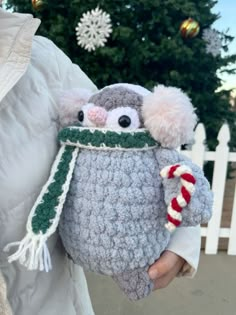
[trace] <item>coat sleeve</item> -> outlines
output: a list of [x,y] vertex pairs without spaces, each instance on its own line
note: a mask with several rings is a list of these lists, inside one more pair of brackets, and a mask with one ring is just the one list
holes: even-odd
[[5,281],[1,272],[0,273],[0,314],[5,315],[12,315],[12,310],[11,312],[10,306],[7,299],[7,291]]
[[[52,89],[64,90],[76,88],[81,88],[90,90],[92,92],[96,92],[97,88],[95,85],[82,70],[79,65],[73,64],[69,57],[50,40],[44,37],[38,35],[34,37],[34,42],[38,43],[37,49],[41,48],[40,52],[35,53],[36,57],[36,66],[39,70],[47,72],[47,78],[49,82],[49,87]],[[46,70],[44,69],[46,66]]]
[[40,36],[36,36],[35,39],[40,41],[40,43],[51,47],[47,50],[52,51],[55,58],[57,70],[56,68],[56,78],[59,83],[60,89],[64,90],[76,88],[82,88],[90,90],[92,92],[96,92],[97,88],[95,85],[82,70],[79,65],[73,64],[68,56],[51,41],[48,39]]
[[200,230],[200,226],[196,226],[194,227],[181,227],[177,229],[173,234],[168,245],[167,250],[168,250],[182,257],[185,261],[184,265],[178,276],[194,277],[197,271],[198,266],[199,262],[200,252],[201,239]]

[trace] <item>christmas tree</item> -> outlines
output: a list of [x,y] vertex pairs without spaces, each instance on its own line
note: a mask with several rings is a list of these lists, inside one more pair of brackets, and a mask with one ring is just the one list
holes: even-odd
[[[211,0],[116,0],[103,0],[99,1],[91,0],[51,0],[47,2],[42,0],[32,0],[36,9],[34,9],[30,0],[8,0],[8,7],[16,11],[31,13],[43,20],[38,33],[51,39],[76,63],[80,66],[99,88],[112,83],[121,82],[137,83],[150,89],[159,84],[178,87],[184,90],[190,97],[197,110],[199,120],[206,125],[209,149],[213,149],[217,143],[216,137],[223,122],[227,121],[231,128],[232,135],[231,148],[236,148],[236,132],[235,123],[236,113],[231,109],[229,91],[218,91],[222,83],[216,72],[222,71],[233,72],[227,67],[236,61],[236,55],[230,55],[224,56],[208,52],[206,42],[202,37],[203,31],[210,28],[219,17],[210,10],[218,2]],[[78,46],[75,31],[77,24],[84,13],[97,7],[110,14],[113,31],[105,46],[89,52]],[[201,32],[193,38],[182,37],[179,31],[180,23],[189,17],[199,22]],[[222,49],[226,51],[233,38],[225,33],[221,33]]]

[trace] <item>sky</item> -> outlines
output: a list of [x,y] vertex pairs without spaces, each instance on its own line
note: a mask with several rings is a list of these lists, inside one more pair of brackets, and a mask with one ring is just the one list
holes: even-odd
[[[221,17],[221,18],[216,21],[213,25],[212,27],[220,31],[224,31],[228,29],[229,27],[229,34],[235,37],[236,37],[236,5],[236,0],[218,0],[218,2],[215,6],[212,11],[215,13],[219,13]],[[236,94],[236,74],[234,75],[224,75],[220,77],[224,80],[223,86],[225,89],[229,89],[234,88]],[[229,54],[236,54],[236,38],[230,43],[229,48]]]

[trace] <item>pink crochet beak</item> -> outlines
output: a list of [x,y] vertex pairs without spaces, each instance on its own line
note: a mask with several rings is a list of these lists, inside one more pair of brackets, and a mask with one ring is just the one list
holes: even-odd
[[107,112],[104,108],[97,106],[95,106],[88,110],[88,118],[91,122],[97,126],[103,126],[105,125],[108,113]]

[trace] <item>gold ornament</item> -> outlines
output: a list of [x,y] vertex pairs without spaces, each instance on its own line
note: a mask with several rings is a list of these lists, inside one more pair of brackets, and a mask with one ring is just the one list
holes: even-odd
[[32,0],[32,5],[35,10],[38,10],[42,8],[44,4],[44,1],[42,0]]
[[198,35],[200,28],[199,23],[195,20],[191,18],[188,18],[181,23],[180,28],[180,32],[182,37],[185,38],[192,38]]

